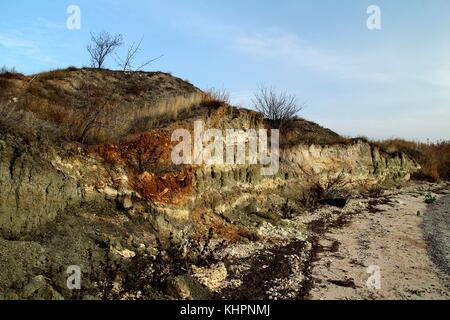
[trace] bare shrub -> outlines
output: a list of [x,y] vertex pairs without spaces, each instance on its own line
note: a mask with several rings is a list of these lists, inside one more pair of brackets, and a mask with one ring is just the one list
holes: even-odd
[[[101,119],[106,115],[108,106],[108,100],[98,98],[96,93],[89,83],[83,83],[81,87],[77,102],[81,108],[80,109],[77,114],[71,113],[71,123],[75,124],[72,139],[83,144],[91,142],[95,142],[95,138],[90,134],[94,131],[98,131],[101,129],[106,128],[106,121]],[[101,90],[97,88],[96,91]]]
[[296,96],[285,93],[286,92],[277,93],[273,87],[266,87],[262,86],[254,96],[253,103],[255,109],[263,114],[265,118],[273,122],[277,126],[281,128],[284,124],[295,117],[304,107],[298,104]]
[[123,45],[123,38],[121,34],[112,35],[107,32],[102,32],[98,34],[91,33],[91,42],[93,42],[86,47],[91,57],[91,63],[92,67],[99,69],[103,68],[105,61],[107,57],[115,52],[117,48]]
[[345,176],[345,172],[341,172],[338,174],[329,176],[325,182],[318,181],[314,182],[304,195],[300,202],[307,208],[314,211],[322,200],[338,198],[347,198],[348,194],[347,193],[348,187],[351,182]]
[[340,197],[345,196],[345,191],[347,186],[352,182],[348,180],[344,172],[340,172],[339,174],[332,176],[328,177],[324,184],[321,184],[322,191],[321,193],[323,198],[327,198]]
[[143,41],[142,37],[139,43],[134,43],[128,48],[127,53],[123,59],[119,55],[115,55],[116,61],[120,68],[125,72],[138,71],[142,71],[145,67],[149,65],[155,61],[163,57],[161,54],[159,57],[147,60],[136,68],[135,64],[135,60],[137,55],[141,50],[141,46]]

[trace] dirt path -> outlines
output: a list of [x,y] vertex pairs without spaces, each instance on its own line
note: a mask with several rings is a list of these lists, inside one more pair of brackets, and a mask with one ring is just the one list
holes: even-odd
[[[228,283],[215,295],[216,299],[252,299],[263,300],[272,299],[289,300],[310,299],[314,300],[323,299],[392,299],[396,300],[419,299],[450,299],[450,184],[441,185],[420,183],[401,190],[388,191],[382,196],[352,199],[343,210],[325,205],[312,213],[300,216],[292,220],[293,225],[307,230],[305,239],[287,240],[277,244],[263,243],[252,243],[239,245],[228,252]],[[425,204],[425,196],[430,192],[438,200],[432,204]]]
[[[332,248],[318,253],[316,260],[312,265],[313,287],[309,294],[309,299],[450,299],[450,289],[449,259],[450,255],[450,199],[448,187],[437,190],[434,185],[414,185],[404,192],[375,199],[369,199],[361,201],[362,210],[354,215],[349,224],[339,229],[331,229],[320,237],[319,244],[320,248]],[[366,280],[376,278],[377,274],[368,273],[370,266],[373,271],[379,270],[381,289],[368,288]],[[429,188],[441,194],[435,204],[427,205],[423,200]]]

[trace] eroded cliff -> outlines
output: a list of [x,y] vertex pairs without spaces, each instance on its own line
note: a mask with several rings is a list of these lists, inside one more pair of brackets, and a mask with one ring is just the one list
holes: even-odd
[[[155,267],[155,261],[171,266],[172,273],[159,275],[163,280],[147,279],[150,287],[141,290],[146,298],[155,298],[172,291],[161,288],[170,284],[174,275],[188,273],[179,264],[203,264],[211,243],[228,245],[250,242],[304,241],[306,226],[291,218],[303,215],[321,200],[332,197],[346,198],[374,190],[380,187],[406,184],[419,166],[414,160],[402,153],[388,153],[365,141],[342,139],[336,134],[304,120],[296,120],[295,126],[281,132],[282,143],[277,174],[270,176],[262,175],[261,164],[175,165],[170,155],[176,143],[170,138],[174,130],[182,128],[192,132],[195,121],[203,121],[205,128],[247,130],[271,127],[260,114],[249,110],[233,108],[222,102],[207,100],[198,102],[190,111],[169,121],[145,122],[146,130],[138,133],[136,128],[122,139],[104,139],[107,143],[86,144],[74,141],[55,142],[41,137],[24,138],[22,132],[15,133],[10,126],[0,137],[0,256],[0,269],[9,271],[0,275],[0,297],[25,298],[74,298],[74,293],[66,288],[64,269],[72,265],[79,265],[89,277],[89,293],[95,296],[112,294],[99,289],[99,279],[94,279],[96,274],[108,273],[112,267],[106,264],[110,256],[125,270],[115,272],[123,278],[142,273],[141,257],[153,257],[150,264]],[[144,85],[153,86],[168,75],[150,74]],[[114,86],[119,84],[118,75],[107,73]],[[180,249],[176,260],[170,255],[173,245]],[[77,85],[73,80],[68,87],[64,85],[65,95]],[[310,140],[315,133],[324,136],[315,143]],[[196,91],[194,87],[183,84],[180,90]],[[49,83],[54,87],[57,80],[51,78]],[[76,72],[77,78],[89,71]],[[302,134],[308,135],[308,139],[301,140]],[[113,283],[124,281],[109,279]],[[130,283],[140,282],[133,278]],[[170,84],[181,83],[174,80]]]

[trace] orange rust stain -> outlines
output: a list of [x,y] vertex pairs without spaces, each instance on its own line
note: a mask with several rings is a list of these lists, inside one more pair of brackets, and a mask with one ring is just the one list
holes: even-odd
[[192,185],[192,172],[189,170],[183,170],[179,172],[171,172],[163,174],[157,174],[146,171],[136,176],[133,182],[134,189],[142,196],[146,199],[169,204],[181,204],[185,200],[187,195],[190,193]]
[[87,153],[93,156],[99,156],[109,163],[117,165],[125,166],[128,172],[128,177],[134,190],[147,200],[171,204],[182,204],[191,190],[193,177],[193,171],[191,167],[187,166],[175,166],[171,159],[171,154],[173,147],[179,142],[172,142],[171,139],[172,130],[167,129],[150,131],[130,138],[126,141],[118,144],[99,145],[88,148]]
[[138,171],[144,171],[150,168],[160,170],[172,165],[171,160],[171,152],[176,143],[171,142],[171,133],[167,130],[155,130],[133,137],[127,141],[117,144],[100,145],[89,148],[88,153],[99,155],[112,164],[125,164],[133,168]]

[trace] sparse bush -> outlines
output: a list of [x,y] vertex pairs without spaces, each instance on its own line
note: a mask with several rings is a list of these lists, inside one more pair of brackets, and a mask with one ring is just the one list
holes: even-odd
[[368,197],[373,198],[379,198],[383,196],[385,191],[384,190],[380,185],[375,185],[369,189],[367,193]]
[[330,176],[324,184],[319,184],[321,191],[320,193],[322,198],[329,198],[347,196],[344,194],[346,187],[350,184],[350,180],[346,179],[345,174],[342,172],[337,175],[333,176]]
[[296,212],[293,207],[289,204],[289,199],[286,199],[286,201],[282,206],[280,211],[282,219],[288,219],[286,220],[293,219],[295,216]]
[[308,191],[304,194],[302,199],[300,201],[306,209],[315,210],[322,200],[338,199],[340,198],[344,199],[348,197],[348,185],[352,182],[345,178],[345,174],[342,172],[336,175],[329,176],[325,182],[317,181],[311,185]]
[[425,197],[425,203],[430,204],[431,204],[435,203],[437,199],[432,193],[428,193]]
[[263,114],[265,118],[273,122],[277,127],[282,128],[285,123],[295,118],[296,114],[304,108],[298,104],[296,96],[285,93],[277,93],[273,87],[261,87],[254,97],[253,104],[255,109]]

